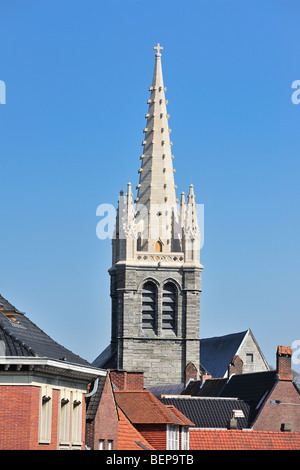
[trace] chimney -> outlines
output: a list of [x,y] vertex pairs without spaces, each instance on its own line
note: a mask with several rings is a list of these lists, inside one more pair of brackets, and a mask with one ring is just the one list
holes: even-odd
[[144,390],[144,376],[143,372],[131,371],[119,370],[110,370],[110,377],[113,384],[120,390]]
[[196,366],[191,362],[190,362],[186,365],[185,372],[185,385],[187,385],[190,380],[192,380],[196,381],[198,378],[198,374]]
[[229,421],[228,429],[237,429],[237,420],[235,415],[235,411],[233,410],[232,409],[231,416],[231,417]]
[[277,372],[279,379],[279,380],[292,381],[293,379],[291,371],[291,359],[293,352],[291,347],[283,346],[278,346],[276,360],[277,358]]
[[232,360],[229,365],[228,368],[228,378],[235,374],[238,375],[242,374],[243,372],[243,361],[240,356],[236,355]]

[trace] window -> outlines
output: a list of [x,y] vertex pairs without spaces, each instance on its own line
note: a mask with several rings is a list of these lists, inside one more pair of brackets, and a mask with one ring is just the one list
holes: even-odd
[[73,392],[72,414],[72,444],[81,444],[82,436],[81,438],[82,426],[82,400],[81,402],[82,397],[80,392],[76,391]]
[[52,391],[48,386],[41,386],[40,412],[39,435],[39,443],[47,443],[47,444],[51,442],[51,425],[52,403],[52,399],[51,395]]
[[170,282],[165,285],[163,291],[163,295],[162,318],[162,329],[170,329],[175,330],[176,306],[176,300],[177,294],[175,285]]
[[179,431],[178,426],[172,425],[168,425],[167,428],[167,450],[178,450],[179,448]]
[[108,440],[107,443],[107,450],[112,450],[113,448],[113,440]]
[[158,240],[155,244],[155,252],[162,252],[162,243],[159,241]]
[[253,363],[253,353],[246,353],[246,363],[248,364]]
[[104,450],[104,440],[102,439],[100,439],[98,445],[98,450]]
[[66,391],[65,389],[61,390],[60,411],[60,420],[59,429],[60,443],[63,444],[68,444],[70,439],[69,435],[70,429],[70,392]]
[[144,284],[142,292],[142,329],[155,329],[156,315],[156,287],[153,282],[148,282]]
[[181,450],[189,450],[189,428],[187,427],[182,427],[181,438]]

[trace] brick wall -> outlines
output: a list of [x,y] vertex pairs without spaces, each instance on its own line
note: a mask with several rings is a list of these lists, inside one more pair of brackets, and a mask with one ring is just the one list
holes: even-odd
[[292,431],[300,432],[300,421],[299,417],[300,411],[300,395],[291,381],[279,381],[275,387],[263,409],[254,424],[253,428],[254,430],[273,431],[282,431],[282,423],[290,424]]
[[35,387],[21,386],[11,386],[0,386],[0,450],[14,450],[30,449],[32,439],[38,424],[38,413],[35,409],[34,403],[36,395],[39,393],[39,389]]
[[243,361],[240,356],[236,355],[238,356],[234,356],[228,368],[228,377],[229,377],[234,374],[238,375],[243,373]]
[[116,387],[120,390],[143,390],[144,386],[144,376],[143,372],[128,371],[120,370],[110,370],[110,376],[112,381]]
[[86,444],[93,450],[98,450],[99,446],[99,440],[103,440],[103,447],[106,451],[108,440],[113,441],[112,446],[113,449],[117,449],[118,441],[118,416],[112,389],[109,377],[107,377],[102,394],[99,406],[94,419],[92,420],[87,420],[86,427]]
[[167,435],[166,424],[135,424],[135,427],[146,440],[157,450],[166,450],[167,442],[166,443]]
[[[40,387],[31,385],[0,385],[0,450],[58,450],[58,426],[60,402],[59,399],[59,390],[55,389],[52,390],[51,423],[51,439],[49,444],[39,444],[39,424],[40,402]],[[85,439],[85,409],[83,405],[82,410],[82,444],[81,449],[84,449]],[[82,396],[82,401],[84,404],[84,396]],[[71,434],[70,436],[70,444],[71,442]]]

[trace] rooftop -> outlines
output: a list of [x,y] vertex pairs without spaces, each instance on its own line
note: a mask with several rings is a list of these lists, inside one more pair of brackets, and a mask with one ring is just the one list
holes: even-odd
[[217,430],[193,429],[190,429],[190,450],[300,450],[300,432],[279,432],[263,431],[241,430]]
[[68,362],[79,365],[92,367],[91,364],[55,341],[50,337],[35,324],[23,313],[17,309],[0,294],[0,356],[9,357],[40,357],[58,360]]

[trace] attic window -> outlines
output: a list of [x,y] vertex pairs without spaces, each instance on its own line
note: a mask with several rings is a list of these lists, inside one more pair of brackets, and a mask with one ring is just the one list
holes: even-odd
[[0,310],[10,321],[15,323],[19,323],[19,322],[16,317],[18,315],[17,313],[13,311],[9,311],[5,309],[1,304],[0,306]]
[[246,361],[248,364],[253,363],[253,353],[247,353],[246,356]]
[[243,410],[232,410],[233,417],[236,418],[244,418],[245,416]]

